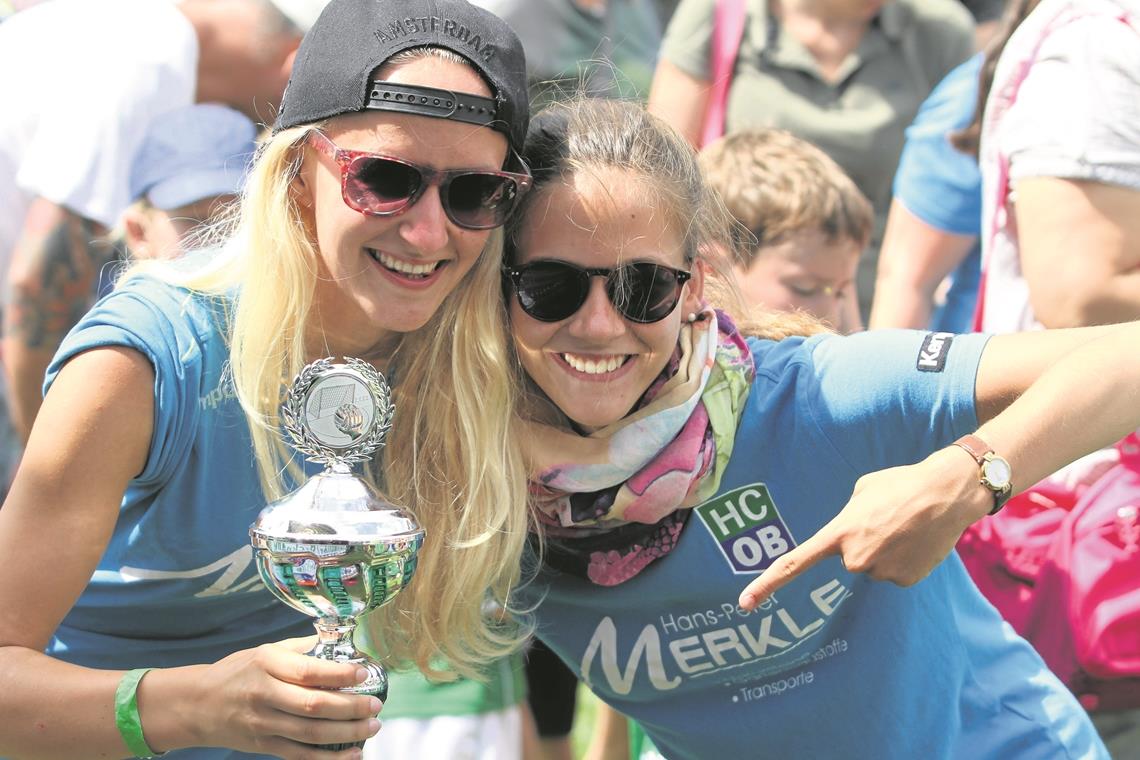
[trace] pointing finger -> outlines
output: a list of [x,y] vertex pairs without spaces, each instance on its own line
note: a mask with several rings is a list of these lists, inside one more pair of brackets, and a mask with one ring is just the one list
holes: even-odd
[[738,601],[741,608],[751,610],[797,576],[823,559],[839,552],[837,539],[831,537],[826,526],[795,548],[779,557],[744,589]]

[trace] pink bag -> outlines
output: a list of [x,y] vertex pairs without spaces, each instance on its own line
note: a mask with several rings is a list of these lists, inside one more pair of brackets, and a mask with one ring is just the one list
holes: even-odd
[[708,104],[699,147],[702,147],[724,135],[728,91],[731,84],[746,18],[745,0],[718,0],[715,7],[711,55],[711,84]]
[[1117,444],[1122,460],[1099,478],[1080,498],[1061,523],[1049,553],[1037,577],[1032,607],[1023,631],[1051,668],[1075,692],[1087,709],[1114,710],[1140,707],[1140,440],[1135,433]]
[[1140,707],[1140,440],[1135,433],[1117,444],[1121,459],[1090,486],[1077,493],[1043,484],[1010,500],[1002,511],[969,527],[957,548],[977,586],[1018,632],[1033,644],[1053,672],[1079,697],[1087,709],[1114,710]]
[[1063,489],[1049,490],[1036,486],[1030,490],[1012,497],[999,513],[974,523],[963,534],[957,545],[958,552],[977,586],[1015,630],[1024,635],[1025,625],[1033,602],[1036,579],[1049,554],[1062,522],[1077,500],[1072,490]]

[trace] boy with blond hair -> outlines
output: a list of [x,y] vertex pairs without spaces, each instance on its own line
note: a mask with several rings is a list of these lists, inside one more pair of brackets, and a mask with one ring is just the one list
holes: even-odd
[[803,310],[823,320],[842,333],[862,330],[855,284],[855,274],[860,254],[869,241],[874,218],[870,203],[838,165],[819,149],[785,131],[768,129],[736,132],[711,144],[701,152],[700,163],[707,183],[719,193],[731,214],[739,223],[733,266],[742,293],[749,304],[779,311]]

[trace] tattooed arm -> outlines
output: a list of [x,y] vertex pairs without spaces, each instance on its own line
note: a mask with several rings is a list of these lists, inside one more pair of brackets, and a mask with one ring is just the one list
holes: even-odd
[[46,369],[63,338],[92,304],[99,272],[103,266],[114,258],[114,247],[104,242],[106,230],[100,225],[42,198],[37,198],[28,211],[21,236],[14,249],[8,275],[8,288],[3,317],[3,362],[7,379],[12,423],[25,443],[42,400],[42,385]]

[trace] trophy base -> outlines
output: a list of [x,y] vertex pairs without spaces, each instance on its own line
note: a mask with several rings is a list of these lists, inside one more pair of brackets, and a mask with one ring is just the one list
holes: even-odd
[[[360,666],[368,670],[370,675],[366,680],[354,686],[338,690],[347,693],[375,696],[382,701],[386,700],[388,692],[388,678],[384,669],[379,663],[363,657],[346,660],[338,660]],[[333,744],[312,745],[320,749],[330,751],[339,751],[351,748],[363,748],[365,741]]]

